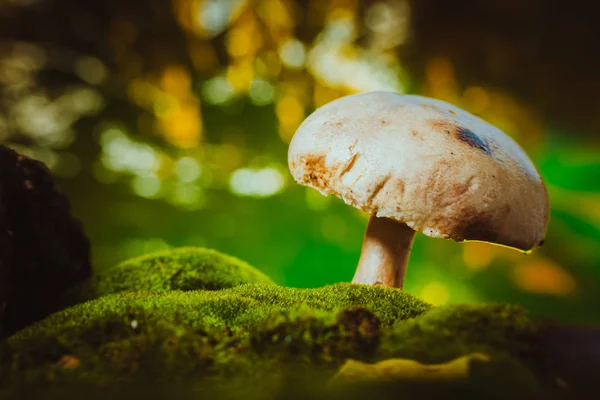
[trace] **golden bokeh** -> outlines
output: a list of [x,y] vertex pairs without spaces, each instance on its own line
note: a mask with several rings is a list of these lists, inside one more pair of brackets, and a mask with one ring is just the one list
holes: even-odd
[[540,256],[533,260],[516,265],[512,271],[512,279],[518,287],[525,291],[538,294],[562,296],[570,295],[574,293],[576,289],[576,282],[566,269],[553,260]]

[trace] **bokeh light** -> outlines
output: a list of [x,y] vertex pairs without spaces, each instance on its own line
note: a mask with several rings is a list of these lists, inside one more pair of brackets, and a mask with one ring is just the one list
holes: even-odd
[[[573,93],[600,86],[597,75],[577,81],[580,72],[596,63],[578,59],[551,32],[521,15],[518,7],[497,7],[470,24],[438,19],[448,2],[329,0],[170,0],[144,7],[116,2],[39,1],[6,1],[0,8],[11,11],[17,22],[6,25],[0,44],[0,142],[47,164],[83,222],[93,243],[94,268],[107,268],[126,258],[165,248],[188,245],[209,246],[245,259],[285,285],[306,287],[351,280],[359,255],[368,215],[335,198],[295,184],[287,169],[287,148],[297,128],[314,109],[348,94],[378,90],[426,95],[451,102],[491,122],[512,137],[528,152],[546,180],[552,208],[545,245],[528,255],[483,243],[460,243],[417,235],[409,266],[406,290],[434,304],[486,301],[504,301],[523,304],[535,314],[583,321],[600,320],[596,305],[600,299],[600,152],[597,132],[600,122],[596,98],[581,99]],[[490,29],[509,20],[526,33],[511,35],[512,29]],[[559,114],[577,102],[575,113]],[[579,58],[595,56],[591,48]],[[45,14],[34,12],[43,2]],[[568,36],[576,30],[557,30]]]

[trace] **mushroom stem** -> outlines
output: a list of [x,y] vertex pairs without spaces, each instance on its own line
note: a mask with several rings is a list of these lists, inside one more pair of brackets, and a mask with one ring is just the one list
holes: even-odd
[[371,285],[379,285],[398,288],[403,287],[407,264],[414,237],[415,231],[406,225],[388,218],[379,218],[371,215],[366,231],[361,254],[357,269],[352,282]]

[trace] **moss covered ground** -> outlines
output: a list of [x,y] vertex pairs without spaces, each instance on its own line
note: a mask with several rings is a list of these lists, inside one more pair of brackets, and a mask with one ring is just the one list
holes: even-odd
[[[47,396],[82,398],[102,392],[110,396],[149,391],[155,396],[163,392],[170,398],[176,391],[178,398],[227,397],[246,398],[364,398],[365,393],[379,393],[382,399],[387,396],[440,394],[452,392],[494,398],[536,398],[547,398],[548,392],[556,389],[543,355],[536,346],[536,330],[523,308],[502,304],[458,305],[433,307],[397,289],[342,283],[315,289],[286,288],[273,284],[263,275],[236,259],[229,266],[221,255],[203,250],[179,250],[169,253],[159,253],[122,264],[106,275],[96,277],[86,296],[97,298],[63,310],[17,333],[7,340],[0,353],[0,397],[38,390]],[[463,379],[422,382],[414,379],[414,373],[398,373],[382,382],[371,381],[332,385],[330,381],[347,362],[354,360],[369,368],[377,362],[393,360],[392,365],[404,365],[397,371],[407,371],[406,365],[438,371],[438,367],[425,368],[420,364],[456,365],[456,360],[474,353],[483,355],[468,362],[460,361]],[[175,285],[171,277],[192,276]],[[230,280],[223,277],[223,270],[238,275]],[[196,263],[197,259],[207,260],[206,264]]]

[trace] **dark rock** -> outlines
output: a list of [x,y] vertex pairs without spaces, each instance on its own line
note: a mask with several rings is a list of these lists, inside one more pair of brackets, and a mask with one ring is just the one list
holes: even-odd
[[56,311],[60,297],[70,288],[90,276],[90,244],[84,233],[80,222],[72,217],[67,199],[56,191],[48,168],[41,162],[27,158],[6,147],[0,145],[0,333],[4,335],[9,334]]

